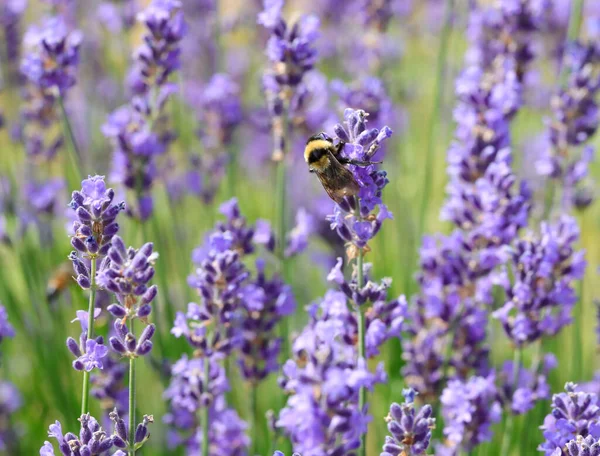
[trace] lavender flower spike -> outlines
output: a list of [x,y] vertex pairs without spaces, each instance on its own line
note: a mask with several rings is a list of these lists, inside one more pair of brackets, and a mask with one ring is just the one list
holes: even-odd
[[554,456],[557,449],[561,450],[570,441],[580,436],[584,438],[591,436],[596,439],[600,437],[600,408],[598,404],[598,398],[596,394],[575,391],[578,386],[572,383],[566,383],[564,393],[555,394],[552,399],[552,413],[547,415],[542,426],[545,442],[538,446],[538,450],[544,452],[546,456]]
[[[115,204],[113,200],[115,195],[114,190],[105,188],[104,176],[95,175],[83,180],[81,191],[74,191],[69,205],[76,215],[76,219],[73,224],[73,230],[74,234],[71,240],[72,246],[79,252],[91,257],[102,257],[106,255],[110,247],[110,241],[120,228],[116,220],[119,213],[125,207],[123,202]],[[82,264],[76,264],[77,260],[74,256],[72,259],[76,273],[89,279],[89,273],[86,274],[86,267]]]
[[416,456],[424,455],[430,443],[433,428],[435,428],[435,418],[432,418],[432,409],[430,405],[424,405],[417,414],[414,405],[414,399],[416,392],[411,389],[402,391],[405,397],[405,402],[401,405],[394,403],[390,406],[390,411],[386,419],[391,436],[386,436],[386,441],[383,447],[383,451],[380,456],[394,456],[400,454],[404,454]]
[[[568,451],[568,456],[600,456],[600,441],[589,435],[585,438],[580,435],[577,438],[568,442],[566,446]],[[562,451],[558,448],[555,452],[556,456],[562,456]]]
[[[56,439],[60,451],[63,456],[77,456],[81,455],[92,456],[99,456],[105,454],[112,448],[115,443],[114,437],[107,434],[102,428],[96,419],[87,414],[83,414],[79,419],[81,423],[80,435],[78,436],[70,432],[63,434],[61,422],[57,421],[49,427],[48,436]],[[53,447],[51,443],[46,441],[40,451],[40,456],[55,456]]]

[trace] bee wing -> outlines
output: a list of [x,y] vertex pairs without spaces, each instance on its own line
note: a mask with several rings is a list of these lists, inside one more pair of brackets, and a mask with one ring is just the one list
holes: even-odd
[[351,171],[338,162],[333,154],[329,153],[330,157],[330,164],[326,168],[319,170],[315,170],[315,173],[319,179],[323,187],[331,199],[338,203],[342,201],[344,197],[353,196],[357,194],[360,188]]

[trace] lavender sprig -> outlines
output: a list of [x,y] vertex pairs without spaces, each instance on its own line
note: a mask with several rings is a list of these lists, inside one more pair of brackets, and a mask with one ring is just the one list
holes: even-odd
[[[79,370],[84,369],[82,393],[82,415],[88,413],[89,387],[90,389],[89,373],[94,366],[99,367],[103,365],[98,360],[106,355],[102,343],[102,338],[94,339],[94,325],[96,292],[102,285],[97,283],[97,264],[99,259],[105,258],[110,246],[111,239],[115,236],[119,228],[116,218],[124,208],[124,203],[114,204],[114,190],[106,188],[103,176],[90,176],[82,181],[82,191],[74,191],[69,206],[75,213],[76,219],[73,223],[73,235],[71,239],[71,244],[76,250],[71,253],[69,257],[73,264],[77,282],[79,286],[90,291],[86,323],[84,318],[80,318],[82,329],[79,346],[71,337],[67,342],[68,349],[78,358],[73,367]],[[107,264],[103,262],[101,269]],[[85,263],[89,260],[89,266]]]
[[[119,302],[109,306],[108,310],[116,319],[114,325],[115,335],[110,338],[109,342],[114,351],[124,357],[129,358],[129,427],[128,450],[130,456],[134,456],[136,451],[143,446],[148,437],[147,432],[141,438],[138,432],[140,426],[146,427],[148,421],[145,416],[143,423],[136,428],[136,368],[135,361],[140,356],[147,356],[153,348],[152,339],[156,331],[155,324],[148,324],[147,320],[152,310],[151,304],[159,292],[155,285],[147,286],[154,275],[154,265],[159,253],[153,252],[153,243],[146,243],[137,250],[131,247],[127,249],[123,241],[119,236],[114,236],[111,241],[104,267],[98,275],[98,283],[104,288],[114,293]],[[147,325],[137,338],[134,332],[134,327],[136,318]],[[129,327],[124,323],[129,320]]]
[[103,129],[104,135],[112,139],[114,150],[112,178],[134,192],[137,203],[129,208],[131,214],[142,220],[149,218],[153,211],[153,201],[150,192],[157,173],[156,158],[164,154],[173,137],[168,127],[165,106],[171,95],[177,91],[177,86],[168,82],[170,75],[180,67],[180,42],[186,31],[186,27],[180,2],[176,0],[153,0],[149,6],[138,15],[138,19],[145,27],[144,42],[135,52],[135,61],[130,74],[129,81],[134,95],[129,104],[118,109],[110,115]]
[[383,451],[379,456],[393,456],[397,454],[404,454],[417,456],[425,455],[430,443],[433,428],[435,428],[436,420],[432,416],[432,409],[430,405],[424,405],[417,413],[414,404],[414,399],[416,392],[411,389],[402,391],[406,401],[400,405],[394,402],[390,407],[390,411],[386,419],[388,423],[388,430],[392,435],[386,437],[386,442],[383,447]]

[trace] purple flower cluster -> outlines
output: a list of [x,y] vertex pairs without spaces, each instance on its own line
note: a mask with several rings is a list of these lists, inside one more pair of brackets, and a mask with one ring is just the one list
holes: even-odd
[[27,7],[27,0],[10,0],[5,2],[0,10],[0,25],[3,29],[4,33],[4,39],[5,53],[7,61],[10,65],[14,65],[18,60],[20,52],[20,21]]
[[568,442],[580,436],[584,438],[590,436],[595,439],[600,438],[600,406],[597,394],[580,392],[576,390],[577,385],[568,382],[565,386],[565,392],[553,395],[552,400],[552,413],[546,416],[544,423],[541,427],[545,440],[537,449],[549,456],[563,455],[562,450]]
[[430,405],[424,405],[417,413],[415,409],[414,398],[416,393],[413,389],[403,390],[405,402],[400,405],[394,402],[390,407],[390,411],[386,419],[391,436],[386,436],[386,440],[383,447],[383,451],[380,456],[394,456],[400,454],[414,455],[415,456],[425,455],[430,443],[433,427],[435,429],[436,419],[432,417],[433,412]]
[[[568,442],[566,446],[568,451],[568,456],[600,456],[600,441],[596,439],[590,435],[586,436],[588,437],[577,436],[577,438]],[[557,448],[551,456],[562,456],[563,454],[561,449]]]
[[99,369],[103,369],[103,359],[108,353],[108,347],[105,346],[103,337],[99,336],[94,339],[89,339],[87,336],[87,329],[84,329],[80,337],[80,343],[78,344],[72,337],[68,337],[66,343],[68,349],[77,359],[73,363],[74,370],[90,372],[95,368]]
[[[81,191],[74,191],[69,206],[75,213],[76,219],[73,223],[73,235],[71,239],[71,244],[77,252],[91,258],[104,257],[109,252],[111,239],[118,233],[119,226],[115,219],[124,208],[124,203],[113,203],[115,193],[113,189],[107,189],[104,180],[104,176],[95,175],[83,180]],[[85,289],[90,288],[91,278],[86,266],[76,254],[72,254],[71,258],[77,275],[77,280],[81,287]]]
[[440,215],[458,227],[452,235],[438,239],[426,238],[421,251],[421,271],[418,276],[421,291],[417,297],[410,330],[413,337],[405,342],[405,356],[407,363],[404,369],[410,384],[427,397],[436,397],[447,378],[457,377],[464,380],[472,374],[489,378],[488,348],[485,342],[488,307],[483,305],[493,303],[492,287],[505,281],[504,275],[496,270],[509,259],[509,246],[516,238],[520,229],[527,225],[530,208],[531,192],[523,181],[520,185],[512,170],[510,122],[522,105],[522,79],[534,54],[530,42],[534,33],[543,26],[542,11],[525,2],[506,1],[490,7],[477,6],[470,10],[468,36],[470,41],[466,68],[457,79],[455,89],[459,101],[453,113],[457,124],[454,141],[448,151],[448,197]]
[[118,299],[118,303],[112,304],[106,309],[117,319],[114,325],[115,335],[109,339],[111,347],[118,353],[125,357],[146,356],[152,349],[152,338],[156,329],[154,324],[148,324],[142,332],[138,339],[128,328],[124,321],[137,318],[145,323],[152,310],[151,304],[156,297],[158,292],[156,285],[147,286],[155,273],[154,264],[159,255],[153,249],[152,243],[147,243],[138,249],[130,248],[126,249],[123,241],[118,235],[112,239],[106,260],[98,275],[98,284],[105,289],[113,292]]
[[407,362],[402,371],[409,384],[428,400],[432,400],[439,395],[447,377],[457,376],[463,379],[473,372],[485,376],[489,373],[488,348],[485,330],[488,314],[483,304],[491,305],[493,301],[492,287],[500,279],[493,270],[507,259],[507,254],[500,250],[476,252],[466,243],[460,230],[449,236],[425,237],[420,252],[420,270],[416,278],[422,290],[416,297],[410,316],[409,334],[413,337],[403,339],[404,357]]
[[129,208],[131,214],[143,220],[149,218],[153,211],[153,202],[150,192],[152,184],[156,177],[156,158],[164,153],[173,136],[168,127],[164,107],[171,95],[177,91],[176,85],[168,82],[169,76],[180,67],[180,41],[185,33],[186,29],[180,2],[176,0],[153,0],[149,6],[138,15],[138,19],[146,28],[143,44],[135,51],[135,63],[128,78],[134,95],[129,104],[118,109],[110,115],[107,122],[103,127],[103,134],[112,139],[114,150],[112,178],[136,193],[137,205]]
[[335,319],[337,321],[343,321],[345,326],[344,340],[349,341],[354,344],[358,337],[358,323],[356,313],[350,310],[350,301],[362,307],[365,315],[365,352],[367,357],[371,358],[379,355],[379,348],[387,341],[393,338],[399,338],[404,328],[404,322],[407,312],[407,302],[403,295],[394,300],[388,301],[387,294],[392,281],[388,277],[377,283],[370,280],[369,273],[372,265],[368,263],[364,264],[363,273],[365,280],[365,285],[362,289],[358,288],[355,273],[350,283],[345,280],[342,271],[342,258],[338,258],[336,266],[332,269],[328,276],[328,281],[335,283],[341,291],[329,290],[326,294],[321,304],[322,312],[320,316],[321,320]]
[[[600,49],[596,43],[584,44],[576,42],[567,48],[565,59],[570,72],[567,86],[559,91],[553,98],[551,104],[553,115],[548,123],[547,142],[544,155],[536,164],[538,173],[553,179],[562,180],[562,208],[568,210],[574,205],[578,208],[584,208],[591,204],[593,197],[589,189],[581,185],[588,173],[588,167],[593,155],[592,145],[586,145],[597,131],[600,121],[599,109],[597,100],[600,87]],[[577,150],[584,146],[580,153]]]
[[24,49],[25,53],[21,65],[21,71],[31,85],[36,87],[43,95],[56,97],[56,93],[51,93],[56,89],[62,97],[75,83],[76,79],[75,75],[79,61],[79,50],[83,35],[78,31],[69,31],[62,17],[52,17],[40,26],[31,26],[24,37]]
[[356,328],[349,327],[348,321],[351,317],[345,297],[342,293],[329,291],[320,304],[312,304],[308,309],[310,321],[295,341],[293,347],[294,357],[286,362],[283,368],[283,377],[279,380],[282,386],[290,395],[286,405],[281,411],[276,424],[290,437],[295,450],[302,454],[348,454],[360,446],[360,437],[366,430],[370,417],[366,411],[358,409],[358,397],[360,388],[372,389],[376,383],[386,382],[386,376],[381,363],[374,374],[369,372],[365,359],[358,359],[355,343],[356,337]]
[[[381,196],[383,189],[389,181],[385,171],[377,170],[374,165],[364,166],[349,165],[354,177],[360,188],[357,198],[347,198],[334,207],[334,213],[328,217],[331,227],[343,241],[349,244],[349,258],[355,258],[359,250],[366,248],[370,239],[376,235],[385,219],[392,219],[392,214],[382,202]],[[344,115],[345,126],[338,124],[333,127],[338,140],[345,143],[342,155],[350,159],[365,162],[369,162],[383,142],[392,135],[391,129],[385,125],[381,130],[367,127],[367,113],[361,110],[346,109]]]
[[499,389],[499,393],[503,402],[508,404],[512,413],[516,415],[525,414],[534,407],[536,401],[542,400],[546,400],[550,398],[550,388],[547,382],[547,378],[548,372],[557,366],[557,361],[553,354],[549,354],[544,357],[542,365],[535,371],[529,370],[519,365],[517,374],[514,371],[515,367],[513,362],[509,361],[505,362],[502,370],[498,375]]
[[314,67],[317,59],[317,52],[314,44],[319,35],[319,19],[315,16],[302,16],[296,23],[288,24],[281,15],[285,0],[264,0],[264,9],[258,16],[258,23],[262,24],[269,32],[269,38],[267,42],[266,53],[270,63],[270,68],[263,77],[263,86],[266,93],[268,108],[272,121],[273,134],[275,139],[273,159],[279,161],[283,159],[285,147],[286,133],[284,125],[292,96],[303,80],[306,73]]
[[230,154],[228,150],[232,145],[234,132],[243,120],[243,115],[239,84],[229,74],[219,73],[212,76],[208,83],[192,93],[192,104],[197,112],[199,124],[198,135],[202,143],[204,154],[192,157],[194,169],[185,172],[185,178],[189,192],[198,196],[206,203],[211,203],[225,174],[225,165],[230,159]]
[[0,450],[10,454],[13,449],[17,428],[15,430],[13,414],[22,407],[23,401],[21,394],[14,384],[7,381],[0,381]]
[[[175,429],[169,440],[171,446],[184,445],[190,453],[197,454],[201,445],[201,434],[198,419],[200,409],[207,407],[210,424],[209,430],[210,452],[211,456],[223,455],[228,456],[244,455],[250,441],[246,435],[247,426],[234,409],[227,407],[224,394],[230,389],[224,369],[217,361],[218,357],[193,358],[189,359],[186,354],[172,366],[172,375],[170,384],[164,393],[164,398],[170,401],[169,413],[165,417],[165,422]],[[203,374],[205,362],[209,363],[208,385],[204,380]]]
[[274,239],[269,225],[263,221],[257,222],[255,227],[249,225],[241,214],[236,198],[222,204],[219,211],[226,216],[226,221],[217,223],[215,229],[203,246],[194,251],[193,260],[198,266],[196,273],[189,278],[190,285],[198,290],[202,300],[201,304],[190,303],[186,314],[178,312],[172,333],[177,337],[184,336],[193,347],[210,356],[215,351],[227,356],[234,348],[241,348],[240,364],[245,378],[257,382],[278,368],[277,360],[281,341],[274,336],[274,330],[280,319],[294,311],[295,303],[290,288],[279,277],[267,278],[262,259],[256,262],[257,274],[253,278],[242,260],[255,251],[257,245],[263,244],[272,251],[274,245]]
[[5,337],[11,338],[15,336],[15,331],[13,327],[8,320],[8,315],[6,310],[4,306],[0,305],[0,344]]
[[[126,448],[126,440],[119,437],[117,432],[113,435],[109,435],[104,431],[96,420],[88,414],[84,414],[78,419],[81,423],[81,428],[79,436],[69,432],[63,434],[61,422],[57,421],[49,427],[48,436],[56,439],[60,452],[64,456],[72,456],[81,455],[98,456],[104,454],[115,446],[118,448]],[[53,446],[50,442],[46,441],[40,451],[40,456],[54,456],[55,454]],[[125,456],[124,452],[119,450],[112,456]]]
[[516,345],[522,346],[544,336],[556,335],[561,328],[571,322],[571,313],[577,299],[572,283],[583,278],[586,264],[583,251],[575,251],[574,244],[579,240],[579,230],[576,220],[568,216],[563,216],[553,224],[542,223],[540,237],[530,234],[516,243],[508,266],[511,270],[509,275],[515,278],[511,281],[507,280],[504,287],[508,301],[492,315],[502,323],[507,334]]
[[501,420],[502,410],[501,405],[497,398],[497,392],[494,375],[486,377],[471,376],[468,381],[456,380],[451,380],[441,395],[442,415],[444,419],[444,434],[446,438],[443,446],[441,445],[436,448],[436,454],[442,456],[455,454],[456,450],[461,448],[468,452],[481,443],[492,439],[491,425]]

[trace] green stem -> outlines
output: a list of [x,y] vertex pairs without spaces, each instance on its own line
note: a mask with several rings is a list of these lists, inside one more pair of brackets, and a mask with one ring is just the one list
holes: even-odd
[[256,453],[256,445],[258,441],[257,414],[257,401],[258,385],[252,382],[249,401],[249,425],[251,432],[251,439],[250,456],[254,456]]
[[[511,445],[511,436],[514,424],[514,416],[508,404],[506,412],[507,413],[506,422],[503,435],[500,456],[508,456]],[[514,353],[513,360],[512,393],[516,390],[521,357],[521,348],[516,346]]]
[[[210,405],[206,405],[201,408],[202,443],[202,449],[201,456],[209,456],[209,409]],[[208,357],[204,357],[203,376],[203,382],[206,389],[209,383],[210,369],[210,361]]]
[[444,97],[446,61],[450,40],[452,25],[452,15],[454,8],[454,0],[446,0],[444,23],[441,33],[439,49],[438,48],[434,98],[434,102],[428,126],[427,144],[425,158],[423,191],[418,222],[417,238],[419,241],[425,229],[425,219],[430,199],[430,195],[432,184],[432,174],[433,158],[435,146],[439,139],[435,134],[442,102]]
[[[364,359],[366,363],[365,337],[366,325],[364,312],[361,305],[355,303],[356,307],[358,327],[358,359]],[[357,290],[361,290],[364,286],[364,277],[363,272],[364,254],[363,249],[359,248],[356,265],[357,271]],[[359,391],[359,412],[363,410],[366,404],[366,388],[361,387]],[[367,434],[365,433],[361,435],[361,443],[359,451],[359,456],[366,456],[366,444]],[[356,196],[356,212],[358,215],[359,220],[360,218],[360,200]]]
[[[94,313],[95,307],[96,285],[96,276],[97,258],[93,255],[90,260],[90,280],[91,278],[90,293],[88,307],[88,328],[87,339],[93,339],[94,335]],[[90,380],[90,372],[84,371],[83,375],[81,415],[89,412],[89,402]]]
[[82,158],[71,124],[70,120],[65,107],[63,97],[59,94],[57,98],[63,119],[64,130],[69,139],[70,147],[67,148],[70,161],[74,171],[77,175],[78,180],[82,178],[82,172],[80,164]]
[[[135,456],[135,430],[136,425],[135,416],[136,413],[135,402],[136,387],[135,382],[136,373],[135,368],[135,356],[131,356],[129,360],[129,442],[129,456]],[[133,334],[134,328],[134,320],[130,319],[130,330]]]

